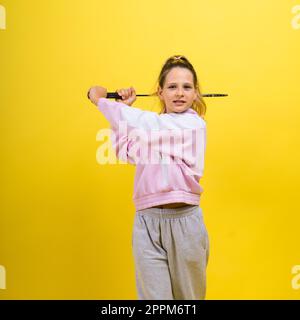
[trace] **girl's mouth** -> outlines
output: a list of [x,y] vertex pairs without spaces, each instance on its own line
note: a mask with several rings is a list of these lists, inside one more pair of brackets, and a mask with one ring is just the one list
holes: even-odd
[[176,100],[173,102],[177,105],[180,105],[185,103],[185,101],[181,100]]

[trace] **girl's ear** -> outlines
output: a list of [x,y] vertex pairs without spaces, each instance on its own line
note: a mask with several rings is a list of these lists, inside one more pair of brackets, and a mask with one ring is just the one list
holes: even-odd
[[157,93],[158,97],[161,99],[162,99],[161,92],[162,94],[162,89],[159,87],[158,86]]

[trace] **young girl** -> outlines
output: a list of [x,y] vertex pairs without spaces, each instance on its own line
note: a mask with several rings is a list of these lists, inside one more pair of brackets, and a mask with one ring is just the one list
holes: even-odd
[[[206,144],[206,124],[203,117],[206,110],[206,106],[201,95],[195,70],[186,57],[176,55],[167,59],[159,75],[157,92],[153,93],[159,97],[162,109],[160,114],[130,107],[137,97],[134,88],[116,90],[123,100],[112,101],[106,98],[107,90],[98,86],[92,87],[87,95],[110,123],[113,134],[113,145],[118,157],[136,166],[133,198],[136,210],[132,235],[132,242],[138,299],[143,300],[204,299],[206,291],[206,270],[209,254],[209,240],[203,217],[202,210],[199,206],[202,189],[199,183],[204,167],[204,156]],[[119,131],[121,125],[126,124],[126,130]],[[157,156],[154,160],[153,155]]]

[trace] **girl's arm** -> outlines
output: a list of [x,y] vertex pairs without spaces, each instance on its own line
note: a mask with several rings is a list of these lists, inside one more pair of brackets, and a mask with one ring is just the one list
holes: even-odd
[[[113,134],[111,138],[113,147],[115,150],[117,157],[124,161],[132,164],[136,164],[134,158],[130,156],[130,151],[132,148],[134,143],[128,136],[127,132],[125,133],[117,131],[116,121],[113,121],[113,117],[105,116],[108,120],[110,119],[111,126],[113,131]],[[122,100],[116,99],[117,102],[131,106],[136,99],[135,88],[131,87],[127,89],[120,89],[115,91],[121,96],[122,96]],[[107,98],[107,89],[103,87],[99,86],[94,86],[89,89],[88,93],[88,97],[91,101],[93,103],[98,106],[98,102],[100,98]]]
[[152,111],[142,110],[131,106],[136,99],[135,91],[133,87],[117,90],[118,94],[122,96],[122,100],[113,101],[107,98],[107,91],[105,87],[95,86],[90,89],[88,94],[90,99],[99,109],[110,123],[112,127],[118,127],[121,121],[126,121],[130,127],[138,128],[148,130],[175,129],[194,128],[205,127],[206,125],[204,120],[200,117],[195,117],[183,118],[175,114],[166,114],[160,115],[157,113]]

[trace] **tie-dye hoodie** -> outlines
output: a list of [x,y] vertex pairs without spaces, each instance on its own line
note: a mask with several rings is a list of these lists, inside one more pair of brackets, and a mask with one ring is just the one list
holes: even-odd
[[204,156],[206,145],[206,122],[191,108],[181,113],[169,113],[159,114],[155,112],[141,110],[116,101],[105,98],[100,98],[97,104],[98,108],[111,125],[111,141],[117,157],[121,160],[136,166],[133,200],[137,211],[154,206],[170,203],[181,202],[199,206],[200,196],[203,191],[199,181],[203,174],[204,166]]

